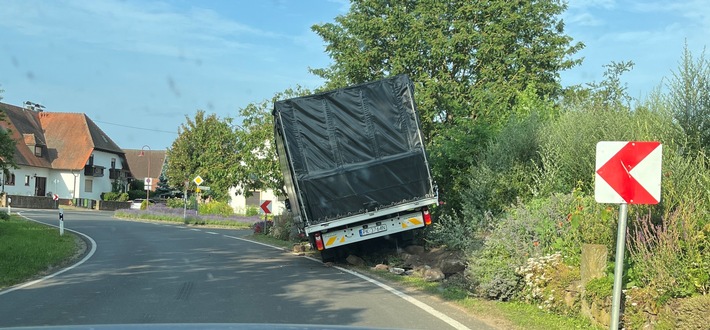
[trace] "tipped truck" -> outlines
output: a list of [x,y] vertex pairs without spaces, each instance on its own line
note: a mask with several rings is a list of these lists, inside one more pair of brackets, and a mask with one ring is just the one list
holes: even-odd
[[336,90],[275,102],[273,111],[276,146],[288,198],[286,205],[303,232],[308,236],[313,247],[319,250],[324,260],[332,258],[334,250],[341,246],[382,236],[407,232],[423,228],[432,222],[427,207],[438,202],[438,196],[432,179],[413,96],[413,84],[405,74]]

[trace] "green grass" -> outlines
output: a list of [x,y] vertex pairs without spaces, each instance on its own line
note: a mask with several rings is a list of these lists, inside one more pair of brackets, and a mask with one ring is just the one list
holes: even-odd
[[176,216],[160,214],[133,214],[125,212],[119,210],[114,213],[114,217],[124,219],[132,219],[156,221],[161,221],[170,222],[193,225],[201,225],[215,227],[238,229],[247,229],[251,228],[251,224],[237,221],[222,221],[214,220],[196,219],[193,217],[188,217],[184,220],[182,216]]
[[0,287],[5,287],[20,283],[47,270],[51,267],[60,265],[72,257],[77,249],[74,234],[65,231],[64,235],[60,236],[57,228],[50,227],[12,216],[10,220],[0,220]]

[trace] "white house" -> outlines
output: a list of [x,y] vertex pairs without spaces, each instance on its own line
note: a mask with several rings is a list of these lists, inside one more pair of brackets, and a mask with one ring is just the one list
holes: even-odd
[[48,112],[35,107],[29,101],[30,106],[23,108],[7,104],[0,103],[0,110],[5,114],[6,120],[0,122],[0,129],[10,130],[12,138],[16,141],[14,160],[19,169],[10,168],[3,176],[2,191],[11,195],[36,196],[50,196],[55,194],[62,199],[82,198],[98,200],[102,193],[112,191],[112,184],[124,185],[128,171],[127,163],[123,151],[90,119],[85,114]]

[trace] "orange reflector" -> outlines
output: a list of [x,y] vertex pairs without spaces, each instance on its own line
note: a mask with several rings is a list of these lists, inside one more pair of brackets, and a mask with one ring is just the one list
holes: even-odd
[[431,216],[428,210],[428,208],[424,207],[422,213],[423,213],[423,217],[425,225],[431,225]]
[[315,241],[318,252],[324,250],[324,246],[321,235],[320,233],[316,233],[315,236]]

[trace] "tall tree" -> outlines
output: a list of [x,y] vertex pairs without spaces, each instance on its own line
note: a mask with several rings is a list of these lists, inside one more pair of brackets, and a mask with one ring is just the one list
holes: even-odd
[[704,51],[695,59],[686,44],[677,72],[673,72],[673,76],[668,84],[669,92],[667,98],[674,117],[685,133],[687,137],[691,151],[703,150],[710,153],[710,62],[705,57]]
[[251,104],[239,110],[239,114],[243,119],[241,124],[235,132],[238,143],[238,157],[240,162],[233,172],[234,183],[240,192],[250,195],[251,191],[258,190],[272,189],[279,194],[284,194],[284,182],[274,143],[274,132],[272,111],[274,102],[281,100],[309,94],[309,91],[299,86],[295,89],[290,89],[277,93],[270,99]]
[[[11,135],[11,131],[7,129],[0,128],[0,173],[3,177],[3,182],[5,181],[5,177],[9,176],[9,171],[11,168],[15,169],[19,168],[16,163],[14,159],[15,150],[16,142]],[[6,119],[4,110],[0,104],[0,121],[5,121]],[[4,90],[0,88],[0,101],[3,99],[2,94]]]
[[377,79],[387,75],[408,73],[417,84],[416,100],[419,106],[424,133],[430,138],[435,135],[442,124],[456,125],[459,121],[485,116],[490,121],[504,122],[518,92],[533,83],[541,97],[558,97],[562,91],[559,79],[559,72],[579,64],[582,60],[569,58],[584,46],[580,43],[571,44],[572,38],[564,34],[564,23],[558,16],[567,8],[563,0],[492,0],[486,1],[452,0],[352,0],[349,13],[336,17],[335,23],[315,25],[311,28],[326,41],[326,51],[334,61],[329,68],[311,69],[312,73],[326,79],[326,89]]
[[198,110],[193,120],[186,116],[186,121],[179,129],[179,135],[167,152],[167,167],[165,172],[171,187],[183,187],[185,182],[191,183],[194,178],[199,175],[205,180],[205,184],[211,186],[211,195],[220,200],[226,200],[229,188],[233,185],[234,177],[234,164],[238,164],[237,151],[237,138],[232,127],[232,118],[219,119],[215,114],[206,115],[204,111]]

